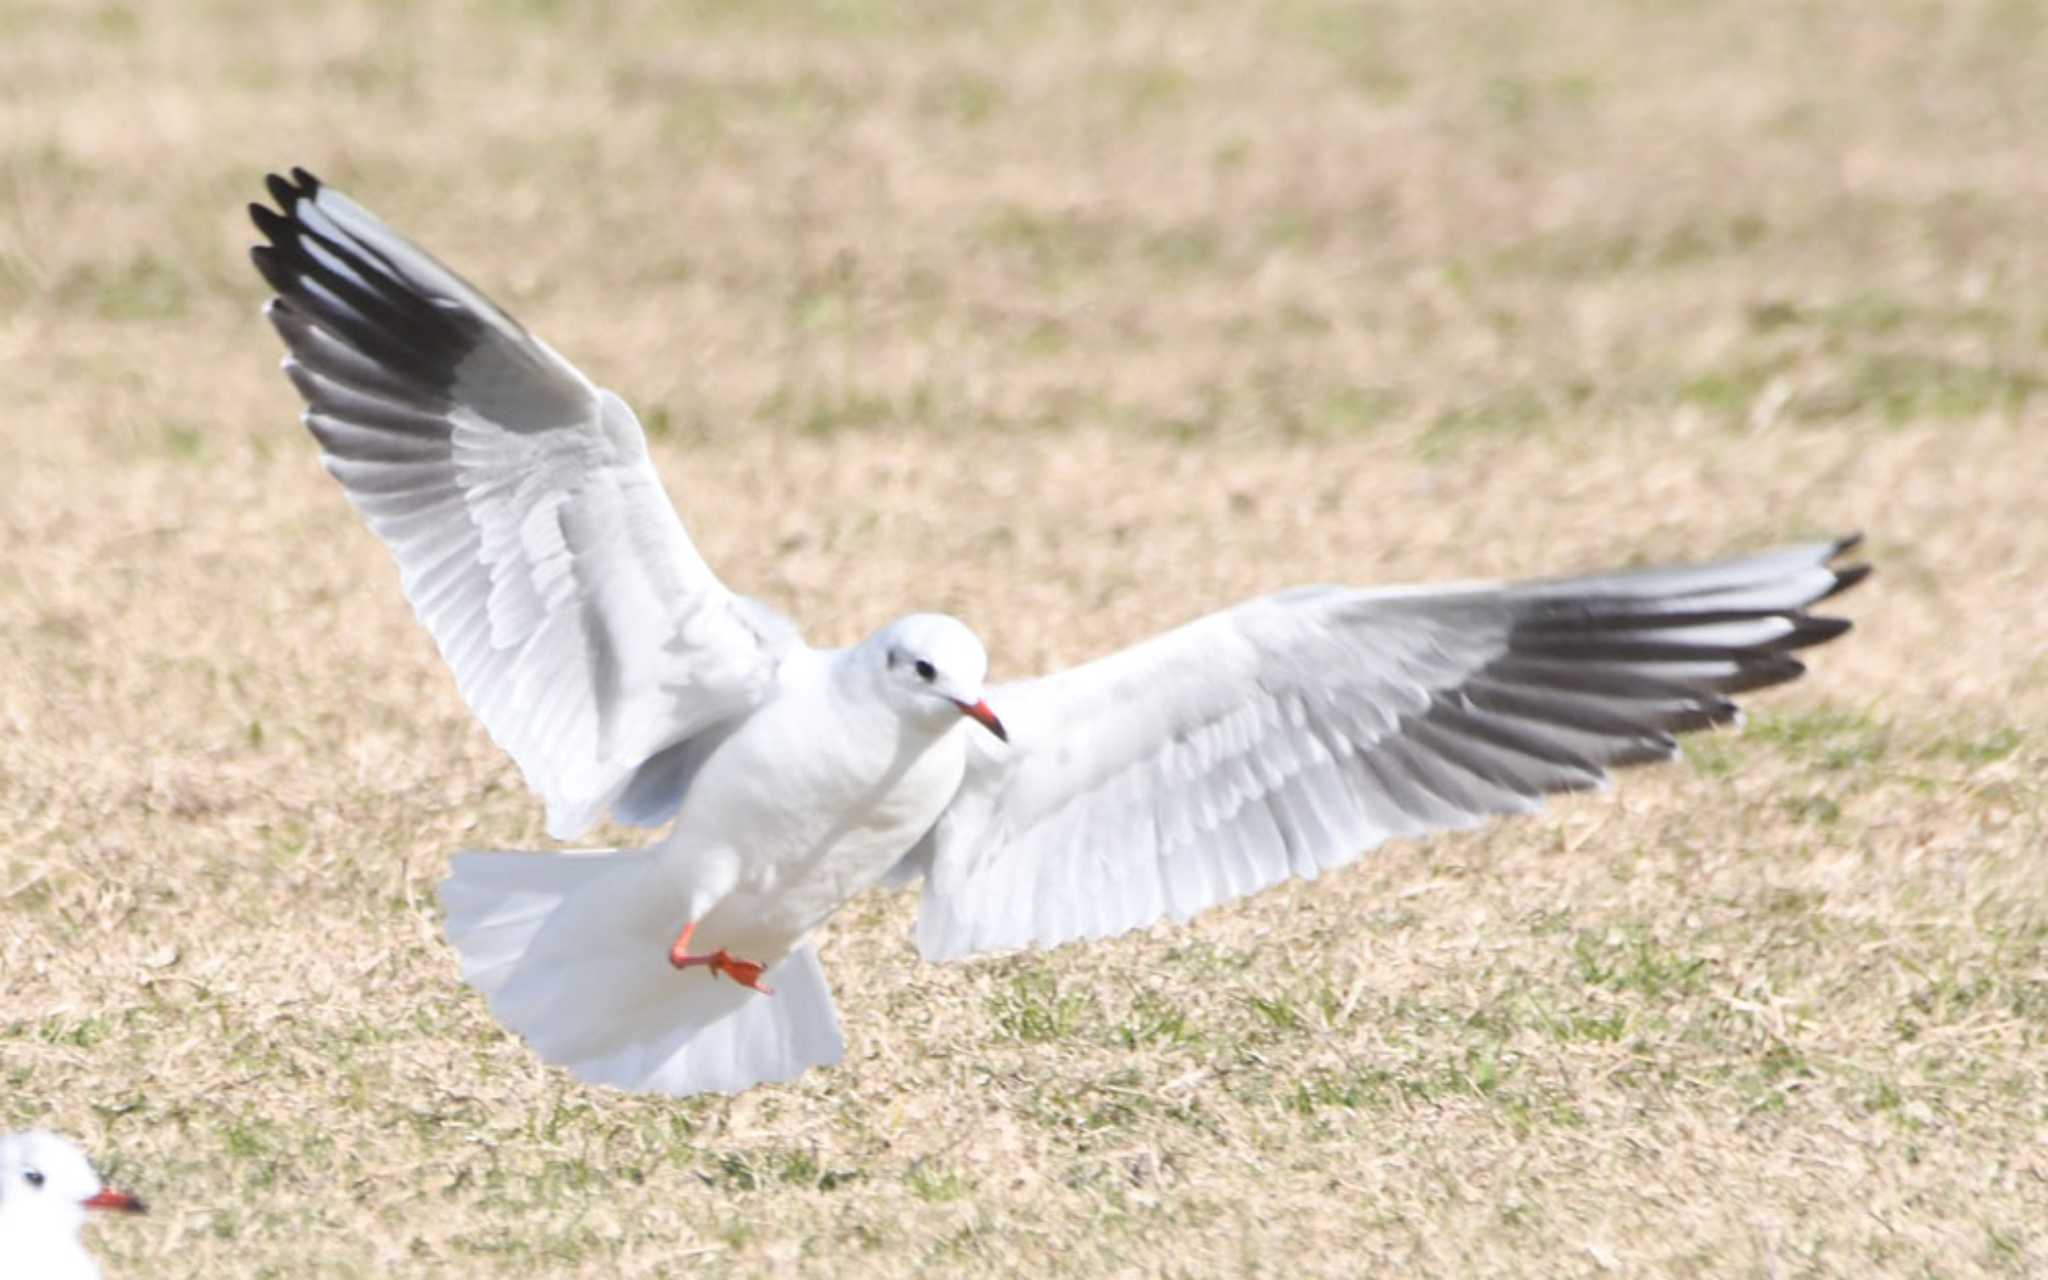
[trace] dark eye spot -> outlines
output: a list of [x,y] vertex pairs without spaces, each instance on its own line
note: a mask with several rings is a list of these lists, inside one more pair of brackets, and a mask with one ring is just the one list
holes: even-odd
[[927,660],[919,659],[914,663],[914,670],[921,679],[928,683],[934,680],[936,675],[936,670],[933,664]]
[[44,1185],[45,1175],[39,1170],[30,1168],[24,1171],[23,1178],[31,1187],[39,1188]]

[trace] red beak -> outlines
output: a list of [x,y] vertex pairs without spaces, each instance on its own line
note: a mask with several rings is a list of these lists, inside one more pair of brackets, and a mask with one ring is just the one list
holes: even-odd
[[1006,729],[984,699],[971,705],[963,702],[958,704],[963,714],[977,721],[1004,743],[1009,741]]
[[87,1208],[115,1210],[123,1212],[141,1214],[147,1211],[145,1203],[132,1195],[108,1188],[104,1188],[82,1202]]

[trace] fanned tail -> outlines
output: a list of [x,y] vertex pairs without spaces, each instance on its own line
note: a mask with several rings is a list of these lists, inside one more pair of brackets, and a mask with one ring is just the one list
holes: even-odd
[[681,1096],[704,1092],[735,1092],[838,1061],[844,1049],[830,992],[812,945],[807,940],[771,967],[765,980],[775,994],[763,995],[701,970],[678,972],[667,962],[667,947],[683,917],[648,851],[591,853],[469,852],[458,855],[440,889],[448,938],[461,957],[463,979],[486,996],[494,1017],[522,1036],[545,1061],[565,1067],[583,1082]]

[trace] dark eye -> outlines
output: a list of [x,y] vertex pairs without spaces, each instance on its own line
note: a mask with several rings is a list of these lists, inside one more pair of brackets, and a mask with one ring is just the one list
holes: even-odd
[[934,680],[936,675],[936,670],[933,664],[927,660],[919,659],[914,663],[914,670],[921,679],[928,683]]
[[42,1187],[45,1181],[45,1175],[38,1169],[26,1169],[23,1174],[24,1180],[32,1187],[38,1188]]

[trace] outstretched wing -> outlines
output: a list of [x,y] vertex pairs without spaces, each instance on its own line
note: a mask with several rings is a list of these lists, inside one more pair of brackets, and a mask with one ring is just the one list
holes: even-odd
[[1839,636],[1850,624],[1805,609],[1865,577],[1867,566],[1830,567],[1855,537],[1711,564],[1509,584],[1382,590],[1313,587],[1256,599],[1062,674],[995,688],[988,699],[1011,733],[1010,746],[980,739],[960,794],[901,870],[926,875],[917,939],[928,959],[1109,936],[1170,916],[1177,920],[1293,876],[1313,878],[1392,838],[1474,826],[1492,816],[1534,810],[1547,793],[1604,786],[1608,768],[1673,757],[1676,734],[1730,721],[1739,714],[1729,695],[1790,680],[1804,671],[1791,652]]
[[[671,748],[761,699],[796,633],[778,614],[725,588],[698,554],[661,487],[636,418],[620,398],[601,389],[429,254],[302,169],[268,181],[277,209],[252,204],[251,217],[269,243],[251,249],[256,267],[277,292],[266,313],[289,349],[283,367],[307,404],[304,420],[351,501],[397,559],[404,592],[455,676],[461,695],[547,804],[549,832],[570,839],[603,815],[651,759],[654,773],[680,780]],[[680,795],[642,785],[617,816],[630,821],[665,822]]]

